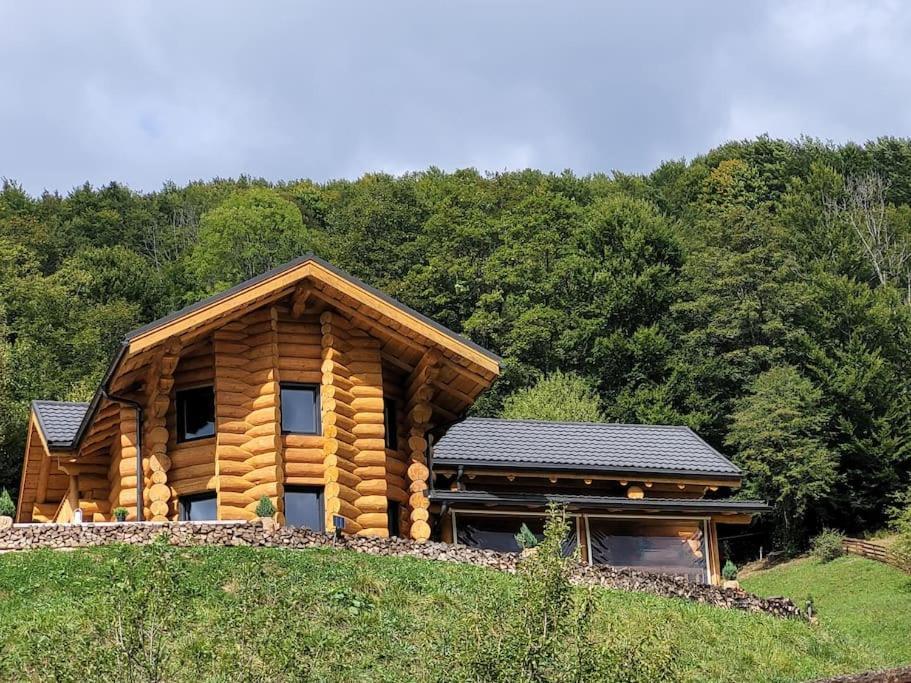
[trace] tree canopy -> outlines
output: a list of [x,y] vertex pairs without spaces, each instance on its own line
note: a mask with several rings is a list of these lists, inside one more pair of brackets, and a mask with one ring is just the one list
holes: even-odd
[[[667,161],[650,174],[553,174],[530,170],[489,174],[434,169],[397,177],[372,173],[355,180],[269,182],[254,178],[218,179],[141,194],[117,183],[31,197],[11,180],[0,187],[0,485],[16,491],[30,399],[86,399],[125,331],[310,250],[505,357],[503,376],[474,406],[477,413],[688,425],[746,469],[746,489],[777,504],[763,530],[795,546],[826,525],[854,533],[886,525],[888,501],[911,485],[911,216],[911,141],[891,138],[840,146],[810,140],[786,141],[764,138],[726,144],[689,161]],[[545,404],[562,390],[570,391],[561,412]]]

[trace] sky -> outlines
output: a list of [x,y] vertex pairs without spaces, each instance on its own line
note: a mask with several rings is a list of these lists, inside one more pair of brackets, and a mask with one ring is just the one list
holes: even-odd
[[115,180],[141,191],[157,190],[164,183],[246,174],[271,180],[355,178],[369,171],[400,173],[434,167],[497,171],[530,167],[548,170],[648,172],[667,159],[691,158],[727,141],[765,134],[790,139],[803,135],[836,142],[911,135],[911,2],[864,2],[751,0],[557,1],[513,0],[313,2],[132,0],[69,2],[0,0],[0,176],[18,181],[30,192],[67,191],[87,181],[97,186]]

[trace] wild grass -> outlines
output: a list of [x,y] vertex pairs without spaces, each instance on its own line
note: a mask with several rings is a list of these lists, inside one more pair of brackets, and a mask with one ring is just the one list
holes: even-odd
[[889,665],[906,665],[911,663],[911,576],[885,564],[856,556],[847,555],[829,562],[821,562],[814,558],[802,558],[753,575],[743,581],[746,589],[761,595],[782,595],[790,597],[801,605],[811,596],[818,610],[820,624],[822,628],[870,651],[874,657]]
[[[38,551],[0,555],[0,680],[77,681],[116,680],[217,681],[486,681],[475,660],[479,644],[495,644],[506,620],[518,610],[519,578],[480,568],[406,558],[381,558],[346,551],[231,548],[167,549],[151,559],[147,550],[122,546],[67,552]],[[815,590],[823,620],[819,626],[655,597],[602,590],[594,591],[591,638],[610,644],[649,642],[628,651],[650,658],[672,656],[677,677],[684,681],[798,681],[906,661],[908,644],[898,645],[876,629],[848,619],[834,591]],[[769,588],[790,574],[751,578],[756,587]],[[633,655],[623,664],[630,671],[646,670],[651,664]],[[895,623],[895,612],[884,599],[876,614]],[[826,565],[835,570],[851,558]],[[890,574],[893,590],[903,590]],[[875,566],[869,580],[882,576]]]

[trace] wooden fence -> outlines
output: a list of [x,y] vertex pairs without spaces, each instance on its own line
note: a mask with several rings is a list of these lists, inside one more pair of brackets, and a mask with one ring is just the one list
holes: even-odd
[[900,569],[906,569],[898,558],[885,546],[875,542],[860,539],[846,538],[843,541],[843,548],[846,553],[858,555],[874,560],[885,563]]

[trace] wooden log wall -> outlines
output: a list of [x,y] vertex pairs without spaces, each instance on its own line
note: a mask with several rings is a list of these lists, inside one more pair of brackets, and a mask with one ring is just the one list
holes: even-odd
[[[278,333],[279,355],[278,363],[279,373],[283,382],[320,385],[322,380],[321,363],[321,333],[319,317],[315,314],[293,317],[285,307],[279,310]],[[282,436],[285,476],[285,485],[324,486],[324,469],[323,435],[286,434]]]
[[120,422],[119,443],[115,446],[119,452],[119,460],[117,468],[120,475],[119,485],[112,484],[110,497],[116,498],[117,505],[128,509],[128,520],[136,520],[136,508],[137,502],[136,489],[137,485],[136,466],[137,444],[137,432],[136,411],[132,406],[122,405],[119,412]]
[[[360,512],[356,521],[361,527],[359,535],[388,536],[387,493],[384,410],[381,349],[379,341],[358,328],[352,328],[349,333],[348,361],[352,385],[350,389],[351,405],[355,412],[353,431],[355,436],[353,461],[355,465],[354,475],[360,480],[355,486],[358,496],[354,503]],[[330,393],[344,390],[326,387]]]
[[354,385],[347,355],[350,348],[348,331],[351,327],[343,317],[333,311],[325,311],[320,315],[321,329],[321,418],[322,424],[325,486],[324,492],[325,528],[329,531],[334,531],[333,515],[344,517],[346,533],[359,533],[363,528],[358,521],[362,511],[355,504],[361,496],[356,488],[362,481],[354,471],[358,468],[353,458],[357,452],[355,444],[357,438],[354,432],[356,409],[352,406],[354,398],[350,391]]
[[144,423],[144,435],[145,439],[143,460],[144,474],[144,499],[150,513],[150,521],[166,521],[175,513],[175,498],[168,480],[168,473],[172,465],[168,450],[169,432],[167,428],[167,417],[170,410],[172,389],[174,385],[174,373],[179,360],[179,348],[171,345],[150,368],[147,383],[148,389]]
[[195,387],[214,386],[214,354],[211,340],[205,341],[183,350],[178,365],[174,372],[174,386],[166,424],[169,435],[167,450],[172,465],[168,473],[168,482],[172,489],[172,499],[174,503],[171,513],[172,519],[176,517],[176,500],[179,496],[215,489],[215,437],[178,443],[176,438],[177,430],[176,407],[174,397],[178,391]]
[[424,541],[428,540],[430,535],[429,516],[429,500],[426,495],[429,484],[430,473],[427,464],[427,433],[433,413],[431,402],[435,392],[434,383],[440,371],[440,356],[435,350],[429,350],[421,359],[408,381],[406,397],[406,409],[408,428],[408,448],[409,464],[407,472],[409,485],[408,509],[409,513],[409,535],[413,540]]
[[281,514],[283,503],[283,470],[281,452],[277,314],[274,306],[257,310],[214,332],[216,419],[216,489],[220,519],[253,519],[260,496],[269,496]]

